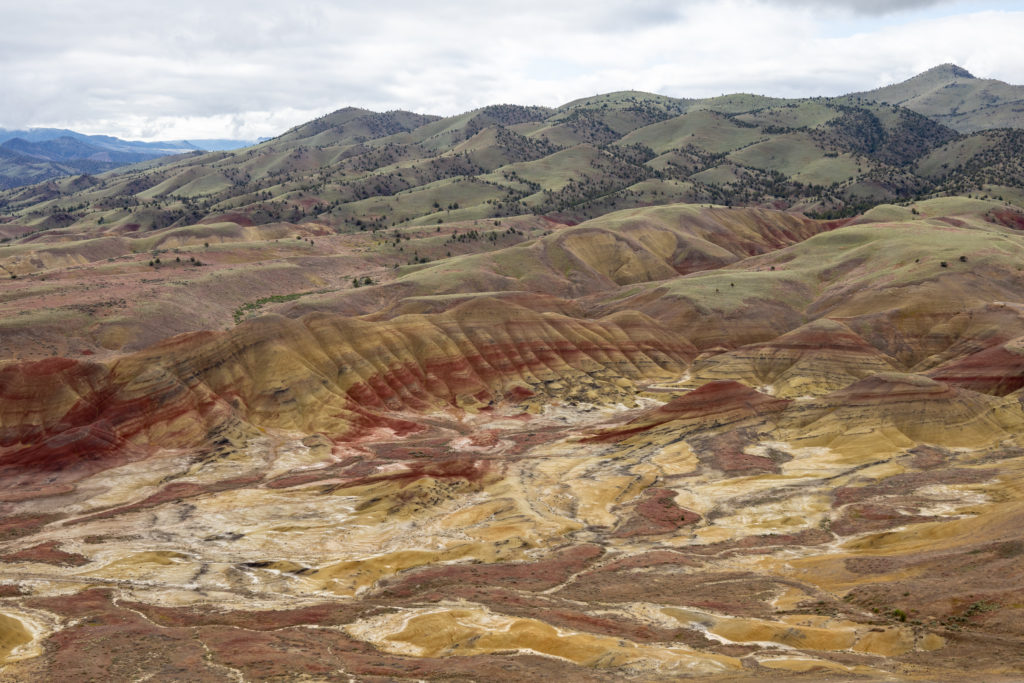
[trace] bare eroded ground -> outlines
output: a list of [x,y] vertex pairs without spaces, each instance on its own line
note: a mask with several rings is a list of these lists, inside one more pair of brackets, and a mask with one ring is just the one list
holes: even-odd
[[[561,673],[575,680],[637,676],[658,680],[693,675],[733,678],[799,675],[933,680],[971,674],[980,681],[1021,676],[1021,471],[1024,453],[1006,433],[964,444],[963,425],[934,424],[930,446],[913,442],[897,425],[865,435],[829,435],[827,398],[750,410],[747,396],[718,415],[690,416],[636,432],[625,428],[661,402],[644,398],[637,409],[556,404],[533,416],[508,405],[471,414],[438,415],[404,438],[384,430],[345,445],[288,433],[241,434],[206,452],[165,452],[80,481],[72,489],[22,501],[4,520],[2,626],[5,681],[33,678],[198,680],[288,678],[524,678]],[[1007,399],[1007,428],[1024,419]],[[878,406],[865,406],[863,418],[882,419]]]

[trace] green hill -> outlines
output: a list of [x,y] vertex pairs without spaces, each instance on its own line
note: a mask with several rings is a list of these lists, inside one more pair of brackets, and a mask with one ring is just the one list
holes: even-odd
[[1024,128],[1024,86],[1008,84],[999,80],[977,78],[965,69],[952,64],[942,64],[902,82],[866,92],[857,93],[852,96],[906,107],[962,133],[968,133],[997,128]]
[[[138,164],[75,181],[50,179],[42,184],[0,192],[0,213],[34,231],[68,227],[97,233],[184,226],[230,214],[248,223],[313,223],[339,233],[413,225],[537,214],[575,223],[621,209],[684,202],[795,209],[823,217],[850,217],[877,204],[907,202],[944,194],[988,193],[1019,184],[1019,139],[1012,130],[962,134],[934,120],[940,114],[914,112],[948,81],[986,88],[1008,102],[1008,92],[950,65],[933,69],[900,85],[858,96],[788,100],[743,93],[690,101],[630,90],[577,100],[557,108],[501,104],[443,118],[400,111],[380,113],[348,107],[296,127],[278,137],[242,150],[192,154]],[[972,108],[976,122],[996,109]]]

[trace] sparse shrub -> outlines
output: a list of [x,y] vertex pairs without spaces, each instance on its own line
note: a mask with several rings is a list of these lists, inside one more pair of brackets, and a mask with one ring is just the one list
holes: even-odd
[[949,267],[948,266],[948,263],[945,261],[941,261],[940,263],[940,267],[945,268]]

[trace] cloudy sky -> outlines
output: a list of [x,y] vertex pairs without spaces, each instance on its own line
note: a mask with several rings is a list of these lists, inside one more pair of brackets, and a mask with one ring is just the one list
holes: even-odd
[[346,105],[378,110],[399,109],[446,115],[500,102],[553,105],[601,92],[635,89],[682,97],[699,97],[741,91],[783,96],[830,95],[876,87],[903,79],[940,63],[953,62],[977,75],[1024,85],[1024,0],[987,2],[943,0],[433,0],[330,1],[326,0],[132,0],[0,0],[0,128],[53,126],[143,140],[225,137],[248,139],[269,135]]

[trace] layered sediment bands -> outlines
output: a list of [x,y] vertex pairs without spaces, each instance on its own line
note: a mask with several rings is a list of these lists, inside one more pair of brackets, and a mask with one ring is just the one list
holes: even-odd
[[[158,366],[136,366],[127,373],[100,364],[62,359],[6,364],[0,372],[4,407],[0,448],[0,468],[4,473],[4,487],[13,491],[30,482],[44,487],[38,493],[62,486],[98,471],[146,456],[149,447],[168,447],[202,443],[214,426],[228,419],[231,411],[200,385],[189,386]],[[29,473],[49,473],[48,480]]]
[[1000,399],[958,388],[922,376],[898,373],[886,373],[861,380],[808,406],[804,418],[797,418],[796,426],[802,424],[802,442],[836,446],[841,442],[848,447],[859,441],[865,447],[880,447],[884,444],[909,447],[916,443],[927,443],[958,447],[984,447],[1018,435],[1024,427],[1019,403],[1011,399]]
[[[25,536],[1,539],[0,579],[24,586],[3,600],[46,615],[57,625],[41,656],[6,665],[22,679],[66,675],[118,678],[137,670],[202,680],[236,669],[252,679],[343,670],[356,677],[438,678],[457,670],[505,681],[556,673],[572,680],[701,676],[762,680],[782,672],[792,674],[945,679],[970,667],[981,679],[1024,671],[1005,644],[1022,633],[1011,593],[1024,587],[1014,563],[1020,552],[1021,406],[1015,398],[984,395],[918,376],[890,373],[867,377],[842,390],[804,402],[773,397],[737,382],[715,381],[655,407],[550,404],[537,415],[498,401],[490,411],[403,411],[418,429],[333,443],[274,430],[240,447],[229,444],[198,459],[152,458],[91,476],[59,500],[64,520],[25,520]],[[326,316],[306,318],[291,340],[328,339],[336,324]],[[942,578],[941,564],[954,561],[973,580],[971,585]],[[537,314],[492,314],[492,336],[502,320],[532,320]],[[987,420],[994,437],[981,439],[970,425]],[[231,335],[212,335],[196,341],[223,348]],[[260,352],[241,346],[223,365]],[[944,582],[939,603],[929,601],[934,582]],[[259,324],[275,327],[297,324],[277,317]],[[466,310],[463,331],[482,313]],[[956,644],[969,630],[976,648]],[[182,354],[175,369],[196,362]]]
[[89,408],[98,402],[99,392],[111,383],[109,369],[101,364],[61,358],[54,358],[42,361],[21,363],[6,363],[0,366],[0,446],[5,447],[39,441],[46,433],[57,429],[63,419],[72,427],[90,421]]
[[785,334],[769,342],[742,347],[733,351],[698,360],[691,368],[688,385],[696,386],[712,380],[723,379],[739,380],[778,396],[790,398],[828,393],[842,388],[867,376],[896,369],[896,362],[872,346],[843,323],[827,319],[820,319]]
[[943,365],[931,371],[927,374],[934,379],[978,392],[1003,396],[1024,388],[1024,338],[1017,338],[1010,341]]
[[183,447],[200,445],[208,434],[238,418],[259,426],[343,435],[378,426],[409,430],[414,424],[391,414],[406,411],[425,412],[450,406],[475,409],[503,400],[541,404],[553,397],[593,403],[633,403],[633,381],[676,376],[695,352],[691,345],[640,314],[619,314],[600,321],[577,320],[552,313],[537,313],[504,301],[473,300],[439,316],[411,315],[377,323],[325,315],[313,316],[297,321],[268,316],[226,333],[185,335],[107,366],[60,359],[4,366],[0,388],[3,393],[3,466],[69,471],[85,460],[100,460],[116,453],[121,460],[136,447]]
[[676,271],[683,274],[700,270],[702,256],[718,249],[729,262],[779,249],[807,239],[816,234],[836,228],[836,224],[810,220],[801,215],[747,208],[743,209],[688,207],[655,207],[606,215],[583,224],[597,226],[614,225],[622,233],[643,244],[656,253],[667,256]]
[[1024,419],[1019,402],[1012,398],[998,398],[955,387],[918,375],[887,373],[866,378],[838,391],[810,400],[795,403],[783,416],[776,418],[774,431],[779,439],[810,447],[823,446],[842,455],[849,462],[866,462],[885,454],[894,455],[919,443],[926,443],[968,449],[981,449],[1016,437],[1024,428]]
[[541,314],[504,302],[473,300],[437,316],[410,315],[379,323],[322,315],[295,321],[268,317],[239,328],[238,332],[167,365],[176,375],[195,374],[219,396],[236,396],[245,415],[260,425],[346,433],[348,420],[359,426],[369,411],[424,411],[450,405],[473,408],[504,399],[521,401],[535,395],[597,402],[632,401],[629,388],[634,380],[670,376],[680,371],[694,351],[690,345],[639,314],[621,315],[598,321],[577,320],[554,314]]
[[1024,305],[999,301],[973,307],[948,317],[932,329],[926,340],[926,347],[941,347],[931,355],[924,358],[910,369],[916,372],[930,373],[940,366],[952,363],[985,350],[1008,343],[1024,335]]
[[624,425],[606,431],[593,437],[594,440],[616,440],[661,426],[671,422],[674,428],[683,432],[692,431],[713,425],[717,427],[755,417],[784,410],[790,401],[771,397],[739,382],[728,380],[711,382],[644,413]]

